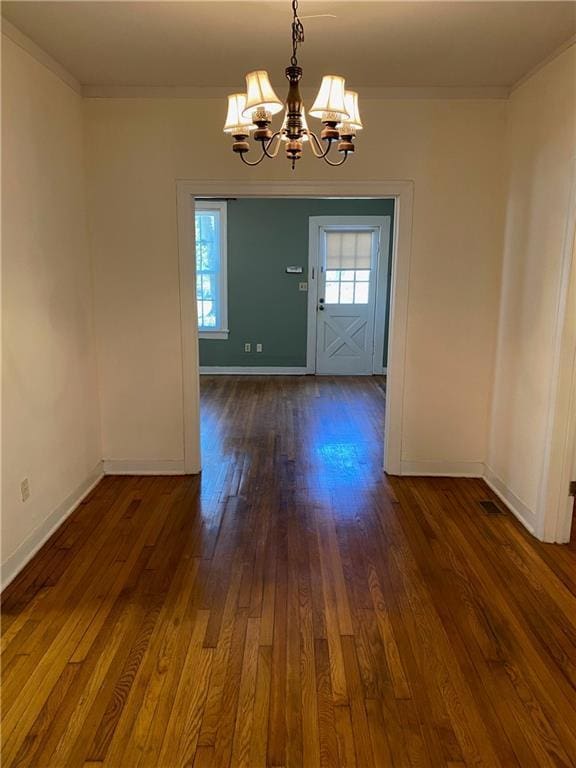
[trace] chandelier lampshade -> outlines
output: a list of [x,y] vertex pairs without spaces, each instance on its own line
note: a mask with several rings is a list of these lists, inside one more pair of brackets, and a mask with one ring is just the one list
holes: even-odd
[[344,78],[334,75],[325,75],[323,79],[318,94],[314,103],[309,111],[310,116],[318,118],[322,118],[326,114],[333,115],[337,121],[343,120],[349,117],[346,107],[345,98],[345,82]]
[[268,74],[265,70],[252,71],[246,75],[246,84],[247,88],[246,101],[244,112],[246,118],[251,119],[253,112],[258,111],[268,112],[271,116],[281,111],[284,106],[282,102],[275,93],[270,83]]
[[362,130],[363,127],[358,106],[358,96],[357,92],[349,90],[345,90],[345,106],[349,116],[343,121],[337,127],[341,135],[355,135],[357,131]]
[[[246,93],[235,93],[228,96],[228,110],[223,131],[234,138],[232,149],[246,165],[257,166],[266,158],[274,159],[282,148],[293,169],[302,155],[305,144],[315,158],[323,160],[330,166],[341,166],[355,150],[354,140],[357,132],[363,128],[358,105],[358,93],[345,89],[345,78],[333,74],[324,76],[319,90],[309,115],[320,119],[323,127],[319,137],[308,127],[300,90],[303,71],[297,60],[298,46],[304,42],[304,29],[298,14],[298,0],[291,0],[292,14],[292,55],[285,74],[290,86],[285,101],[280,100],[272,87],[266,70],[253,70],[246,75]],[[285,113],[279,130],[272,129],[272,117],[285,108]],[[260,146],[260,156],[252,162],[246,158],[252,146]],[[337,161],[328,155],[335,144],[340,157]]]
[[225,125],[223,131],[228,134],[235,135],[248,135],[250,131],[254,130],[256,126],[252,122],[251,117],[245,118],[243,115],[246,103],[246,94],[242,93],[236,93],[228,96],[228,110]]

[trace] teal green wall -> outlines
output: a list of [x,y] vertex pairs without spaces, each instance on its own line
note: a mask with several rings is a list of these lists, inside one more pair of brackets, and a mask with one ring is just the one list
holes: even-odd
[[[279,366],[302,367],[306,365],[307,325],[307,293],[298,290],[298,283],[308,280],[309,216],[352,215],[390,215],[393,223],[394,200],[265,199],[237,199],[228,202],[228,324],[230,331],[228,339],[200,339],[200,365],[205,366]],[[303,274],[288,274],[284,271],[289,264],[303,266]],[[252,353],[244,353],[244,342],[252,343]],[[257,342],[263,344],[263,353],[255,352]],[[385,344],[384,362],[386,366],[387,352]]]

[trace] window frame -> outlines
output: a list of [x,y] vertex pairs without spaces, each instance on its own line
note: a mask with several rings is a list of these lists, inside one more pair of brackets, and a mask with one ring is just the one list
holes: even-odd
[[200,211],[218,211],[220,225],[219,230],[220,252],[218,282],[219,290],[219,325],[213,329],[203,327],[198,324],[198,339],[228,339],[229,335],[228,320],[228,297],[227,222],[227,202],[220,200],[207,200],[194,200],[194,211],[192,224],[194,239],[194,262],[195,290],[194,294],[196,317],[198,313],[197,287],[198,277],[196,250],[196,214]]

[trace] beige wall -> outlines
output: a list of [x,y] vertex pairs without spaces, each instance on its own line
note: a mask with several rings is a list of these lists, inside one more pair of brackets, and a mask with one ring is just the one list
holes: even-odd
[[[504,201],[504,138],[506,102],[502,101],[367,100],[363,105],[366,130],[359,139],[357,156],[338,171],[307,158],[296,172],[298,180],[351,180],[414,179],[415,199],[408,330],[403,458],[433,472],[438,462],[457,470],[477,472],[486,455],[498,301]],[[104,457],[109,460],[182,460],[182,389],[179,316],[176,202],[175,179],[295,179],[282,158],[249,171],[231,153],[229,140],[221,132],[225,108],[223,100],[159,99],[90,99],[85,101],[87,133],[89,207],[94,261]]]
[[575,178],[576,140],[576,49],[572,47],[542,69],[515,91],[509,100],[509,176],[503,261],[503,276],[492,429],[488,462],[493,481],[504,489],[529,526],[538,526],[543,510],[540,505],[547,481],[546,452],[553,407],[557,354],[556,341],[562,330],[558,313],[562,298],[562,271],[566,248],[566,224],[570,208],[570,190]]
[[[56,525],[97,475],[101,456],[89,260],[86,225],[82,112],[81,99],[74,91],[7,38],[2,38],[2,291],[3,308],[2,475],[2,556],[3,582],[11,578],[50,529]],[[24,504],[21,499],[20,482],[27,476],[32,496]]]

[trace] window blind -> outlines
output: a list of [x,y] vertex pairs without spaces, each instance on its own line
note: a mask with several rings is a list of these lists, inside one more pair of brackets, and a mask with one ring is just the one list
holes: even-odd
[[372,245],[373,232],[369,231],[327,231],[326,236],[326,270],[345,270],[352,269],[359,270],[371,268]]

